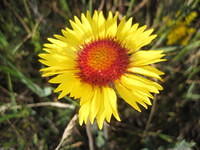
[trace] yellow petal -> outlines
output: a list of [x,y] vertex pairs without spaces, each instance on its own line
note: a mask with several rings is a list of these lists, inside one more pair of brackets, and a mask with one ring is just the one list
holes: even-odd
[[139,51],[133,54],[130,59],[131,63],[130,66],[132,67],[141,66],[148,65],[154,63],[160,62],[162,61],[166,61],[166,59],[162,59],[163,55],[164,56],[166,55],[161,53],[163,53],[163,50],[150,50],[146,51],[142,50],[140,51]]
[[121,84],[124,89],[126,89],[129,93],[130,96],[128,96],[132,98],[132,101],[134,101],[138,103],[144,107],[146,110],[148,108],[146,104],[145,103],[149,104],[150,103],[151,104],[149,99],[146,95],[142,95],[139,93],[133,88],[124,82],[122,83],[117,82],[119,83],[115,83],[117,84]]
[[103,90],[102,91],[103,95],[104,105],[104,109],[107,122],[110,122],[112,114],[112,107],[110,105],[108,95],[108,89],[109,91],[108,87],[104,87],[102,88]]
[[133,98],[130,91],[120,84],[121,83],[116,82],[115,85],[116,88],[120,96],[130,105],[135,109],[140,112],[141,112],[141,110],[138,106],[136,102]]
[[60,40],[59,40],[52,38],[48,38],[47,40],[54,44],[59,46],[60,47],[67,47],[67,43]]
[[[67,95],[68,93],[69,95],[69,90],[67,89],[62,89],[62,92],[59,94],[58,99],[60,99]],[[65,85],[64,87],[66,87]]]
[[101,104],[99,107],[99,110],[96,118],[97,120],[97,124],[100,130],[101,129],[103,128],[103,123],[106,117],[105,104],[104,105],[105,100],[104,102],[104,96],[101,90],[101,93],[102,97],[100,98]]
[[80,104],[80,105],[84,105],[83,104],[88,102],[86,101],[90,101],[92,98],[94,94],[94,90],[92,86],[88,84],[84,83],[82,83],[82,86],[81,84],[83,90],[79,91],[81,95]]
[[63,88],[62,91],[58,97],[58,99],[60,99],[67,95],[67,94],[71,93],[73,87],[75,87],[78,81],[74,79],[70,80],[69,80],[65,82],[66,81],[62,81],[65,83]]
[[75,51],[79,50],[80,43],[82,43],[82,41],[78,35],[77,37],[77,33],[72,30],[71,30],[68,28],[64,29],[66,30],[61,30],[62,34],[66,37],[66,42],[72,47],[74,47],[73,51],[74,50]]
[[104,109],[104,105],[101,103],[100,107],[97,118],[97,124],[100,130],[101,129],[103,128],[103,124],[106,117]]
[[129,30],[127,35],[123,37],[123,41],[124,45],[128,48],[130,54],[131,53],[136,52],[138,50],[142,47],[150,43],[156,36],[157,35],[150,35],[153,31],[153,29],[152,29],[145,31],[144,31],[146,28],[146,26],[141,26],[143,27],[138,28],[138,24],[134,24],[130,29],[131,30]]
[[129,90],[132,95],[132,96],[136,102],[140,104],[147,109],[147,105],[145,104],[151,105],[151,102],[148,96],[148,90],[145,94],[145,92],[141,92],[134,87],[136,86],[130,86],[130,84],[126,82],[121,82],[121,84]]
[[[78,84],[79,80],[76,79],[73,75],[73,74],[68,73],[67,75],[66,73],[62,75],[59,75],[50,80],[50,82],[56,83],[60,82],[60,85],[53,91],[56,92],[62,91],[59,96],[58,99],[61,99],[62,98],[71,92],[72,92],[72,89]],[[59,79],[62,81],[61,83],[59,80]]]
[[[92,34],[92,28],[89,21],[88,20],[84,14],[82,13],[81,15],[81,19],[83,26],[84,29],[88,35],[92,36],[93,32]],[[91,16],[90,15],[90,17],[91,17]]]
[[123,41],[126,36],[128,35],[131,28],[132,22],[132,18],[131,18],[127,21],[126,22],[125,18],[125,17],[121,19],[123,20],[121,20],[117,30],[116,36],[119,41]]
[[82,125],[84,121],[85,125],[86,124],[88,120],[90,109],[91,108],[90,105],[90,101],[88,101],[88,102],[83,104],[83,105],[80,106],[79,113],[79,124]]
[[93,123],[95,116],[94,114],[90,114],[95,111],[93,110],[97,107],[100,107],[98,106],[97,106],[93,108],[92,106],[94,106],[93,101],[97,102],[96,104],[98,104],[98,103],[97,99],[96,99],[98,95],[96,94],[99,94],[98,91],[99,93],[98,89],[92,89],[90,85],[84,84],[83,83],[84,87],[81,92],[80,90],[81,95],[81,99],[79,100],[81,100],[80,104],[81,106],[79,112],[79,123],[82,124],[83,122],[87,123],[90,118],[91,123]]
[[94,95],[91,101],[91,105],[90,118],[90,122],[93,123],[96,116],[99,110],[99,108],[101,104],[101,98],[102,96],[100,92],[100,90],[98,87],[94,89]]
[[111,11],[110,11],[108,15],[108,17],[105,23],[105,33],[106,31],[105,36],[111,37],[115,37],[117,30],[117,19],[118,15],[117,12],[113,18],[113,15]]
[[144,89],[147,91],[154,93],[158,93],[160,92],[158,91],[163,89],[162,86],[157,83],[150,80],[146,79],[145,78],[134,75],[126,74],[126,75],[121,77],[120,81],[130,85],[130,86],[143,88]]
[[49,80],[49,83],[60,83],[65,82],[69,80],[74,80],[74,76],[73,78],[74,74],[74,72],[72,71],[68,71],[68,72],[61,74],[57,75],[57,76],[52,78],[52,79]]
[[128,71],[138,74],[140,74],[146,76],[152,77],[157,79],[162,80],[160,76],[161,75],[165,74],[164,73],[155,68],[151,66],[142,66],[138,67],[132,67],[128,69]]
[[42,74],[42,77],[46,77],[53,76],[58,74],[62,74],[68,72],[68,70],[56,70],[52,71],[44,72]]
[[115,118],[119,121],[121,120],[118,114],[117,105],[117,97],[115,92],[112,88],[108,87],[106,88],[104,89],[106,89],[107,101],[108,101],[111,108],[109,109],[112,109],[112,112]]

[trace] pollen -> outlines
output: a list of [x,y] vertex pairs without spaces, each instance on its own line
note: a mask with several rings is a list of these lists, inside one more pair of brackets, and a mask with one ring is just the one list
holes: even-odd
[[78,68],[80,71],[78,74],[82,81],[89,83],[89,84],[101,86],[107,85],[111,83],[115,80],[119,78],[127,69],[129,63],[129,59],[128,50],[124,47],[117,41],[113,39],[103,39],[99,40],[93,41],[83,46],[78,55]]

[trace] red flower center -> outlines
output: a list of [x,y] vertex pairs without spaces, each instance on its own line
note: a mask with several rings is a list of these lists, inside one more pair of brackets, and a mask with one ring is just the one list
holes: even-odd
[[89,83],[89,84],[103,86],[113,82],[115,80],[119,78],[126,70],[128,66],[129,62],[129,57],[127,51],[129,51],[125,48],[118,42],[113,39],[100,39],[102,40],[97,40],[83,46],[83,47],[78,54],[78,67],[80,71],[78,74],[82,81]]

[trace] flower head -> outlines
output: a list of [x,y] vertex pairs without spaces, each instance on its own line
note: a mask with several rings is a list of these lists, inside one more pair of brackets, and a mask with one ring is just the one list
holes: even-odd
[[92,17],[88,11],[86,14],[81,14],[81,19],[78,19],[75,15],[74,21],[70,20],[70,23],[73,29],[67,28],[61,31],[63,35],[53,35],[56,37],[47,39],[52,43],[44,44],[44,49],[45,53],[39,54],[40,62],[48,67],[41,69],[43,76],[53,76],[53,78],[48,81],[51,83],[59,84],[55,91],[56,92],[60,92],[59,99],[67,95],[80,100],[79,119],[80,124],[86,123],[89,121],[93,124],[95,118],[100,129],[102,128],[104,119],[110,122],[112,114],[119,122],[120,120],[117,109],[117,98],[116,93],[135,109],[140,112],[141,110],[139,104],[146,108],[151,104],[150,98],[153,98],[152,93],[159,93],[159,90],[162,90],[162,86],[149,78],[161,79],[160,75],[165,74],[149,64],[165,61],[165,59],[161,59],[164,55],[162,50],[139,50],[143,47],[151,42],[157,35],[151,35],[153,29],[145,30],[146,26],[139,27],[139,24],[132,24],[132,17],[128,20],[124,17],[118,24],[118,14],[113,15],[110,11],[106,19],[101,11],[95,11]]
[[[191,25],[194,20],[195,20],[198,15],[197,12],[193,11],[187,15],[184,20],[178,20],[178,21],[170,19],[171,18],[166,17],[165,20],[166,21],[168,26],[171,27],[172,27],[171,30],[167,36],[167,45],[171,45],[178,44],[183,45],[183,46],[188,44],[189,41],[196,31],[196,28],[192,27]],[[178,15],[180,13],[179,11]]]

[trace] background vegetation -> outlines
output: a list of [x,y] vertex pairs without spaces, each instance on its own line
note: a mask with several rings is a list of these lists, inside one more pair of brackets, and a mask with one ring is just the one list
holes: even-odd
[[[0,3],[0,150],[52,150],[56,148],[58,143],[61,150],[92,150],[93,148],[101,150],[199,150],[200,148],[200,82],[200,21],[199,17],[200,7],[200,0],[194,0],[93,0],[1,0]],[[129,17],[134,17],[134,21],[138,22],[142,25],[146,24],[150,27],[154,28],[159,37],[147,48],[162,49],[166,50],[168,62],[160,63],[158,67],[166,73],[163,85],[165,90],[156,96],[156,100],[153,101],[154,105],[141,113],[135,111],[122,101],[119,101],[119,111],[123,122],[118,122],[113,119],[110,125],[105,125],[104,130],[99,131],[96,126],[88,126],[86,131],[85,126],[79,126],[75,115],[74,120],[71,120],[78,110],[78,105],[74,101],[67,97],[57,103],[57,94],[52,93],[53,86],[48,84],[46,78],[41,78],[40,74],[38,70],[42,67],[38,60],[38,55],[42,50],[42,44],[47,42],[46,38],[59,33],[62,28],[69,27],[68,19],[72,19],[74,15],[80,16],[80,13],[88,10],[92,12],[94,9],[103,10],[105,14],[110,10],[115,11],[119,11],[120,16],[126,15]],[[63,140],[61,139],[64,132]]]

